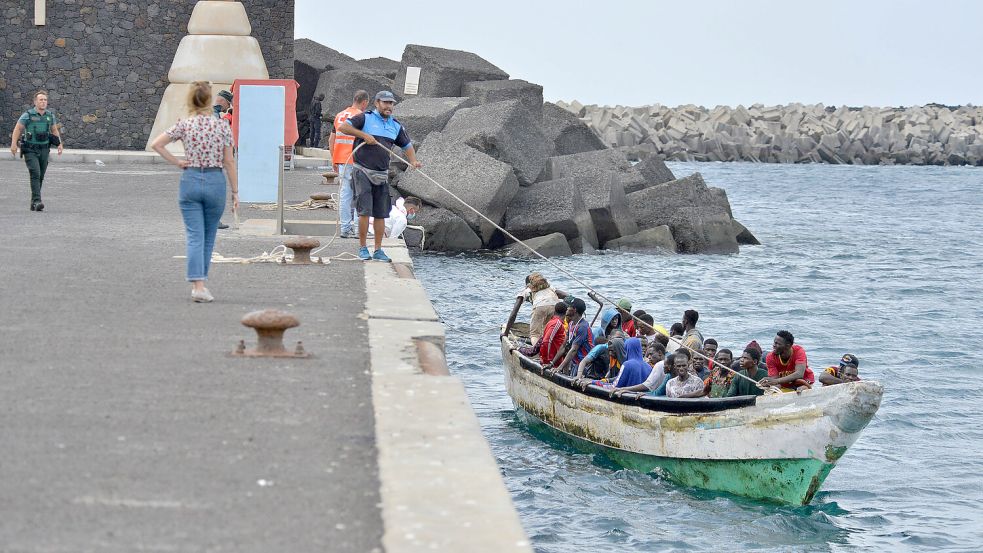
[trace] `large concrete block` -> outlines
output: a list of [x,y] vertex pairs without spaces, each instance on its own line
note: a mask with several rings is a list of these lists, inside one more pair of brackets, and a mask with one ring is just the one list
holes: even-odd
[[597,150],[605,149],[606,145],[594,131],[572,113],[556,104],[546,102],[543,106],[543,129],[547,142],[553,145],[550,156],[559,156]]
[[[510,166],[483,153],[444,133],[433,132],[420,145],[418,156],[423,165],[423,169],[428,175],[497,224],[502,222],[507,207],[518,190],[518,182]],[[431,204],[448,209],[463,219],[473,228],[486,245],[495,233],[495,227],[416,171],[409,170],[400,177],[398,185],[401,192],[419,197]]]
[[669,226],[680,253],[734,253],[739,251],[731,216],[715,194],[707,187],[700,172],[690,176],[629,194],[628,201],[632,215],[640,228],[652,228],[663,225]]
[[667,225],[660,226],[641,230],[635,234],[608,241],[605,245],[605,249],[627,252],[644,253],[676,253],[676,244],[671,231]]
[[404,231],[404,238],[408,246],[415,247],[420,247],[422,242],[423,249],[437,251],[472,251],[482,248],[482,241],[466,222],[449,210],[428,205],[423,208],[412,222],[413,226],[421,226],[425,229],[425,233],[409,228]]
[[736,220],[732,221],[734,228],[736,242],[740,245],[761,245],[760,241],[741,223]]
[[569,240],[581,238],[594,249],[598,248],[599,242],[593,223],[575,179],[568,178],[538,183],[520,189],[507,209],[504,227],[517,237],[523,239],[559,232]]
[[632,168],[624,151],[619,148],[604,148],[606,149],[579,152],[579,153],[550,157],[539,180],[548,180],[565,177],[576,176],[581,176],[585,174],[594,174],[599,170],[626,173]]
[[648,185],[655,185],[676,180],[676,178],[669,168],[665,164],[661,156],[654,154],[644,157],[634,168],[641,173]]
[[527,185],[536,181],[545,166],[548,152],[544,137],[538,123],[531,121],[527,112],[518,99],[509,101],[499,102],[458,110],[451,118],[444,128],[444,133],[451,137],[512,166],[521,185]]
[[398,61],[383,57],[375,57],[366,59],[358,60],[358,64],[373,70],[384,75],[388,78],[395,79],[400,69],[400,62]]
[[404,50],[401,61],[401,68],[396,80],[396,86],[399,93],[403,93],[407,67],[421,67],[418,96],[441,97],[453,97],[462,96],[462,88],[465,83],[476,81],[509,79],[509,75],[494,65],[473,53],[427,46],[409,44]]
[[187,26],[188,34],[198,35],[250,36],[252,29],[244,5],[240,2],[229,2],[209,0],[196,2]]
[[[524,243],[545,257],[550,257],[569,256],[573,254],[564,235],[560,233],[553,233],[545,236],[535,237],[523,240]],[[527,248],[519,244],[513,244],[503,249],[508,256],[531,259],[540,259]]]
[[467,97],[436,98],[411,96],[396,105],[394,115],[406,129],[414,143],[421,143],[431,132],[441,131],[456,111],[461,108],[473,106],[473,100]]
[[226,83],[233,82],[237,79],[268,79],[269,75],[259,43],[254,37],[248,36],[188,35],[181,39],[168,74],[168,80],[172,83],[191,83],[198,80],[207,80],[211,82]]
[[468,96],[474,99],[478,105],[482,105],[501,101],[518,100],[537,121],[541,120],[543,108],[543,86],[518,79],[514,80],[496,80],[476,81],[465,83],[462,87],[462,96]]
[[[372,73],[367,70],[347,69],[323,71],[318,81],[314,95],[323,93],[325,97],[322,103],[325,121],[331,121],[338,112],[351,105],[355,91],[360,89],[365,90],[369,93],[371,99],[379,90],[392,90],[392,81],[379,74]],[[395,94],[399,101],[400,96]]]
[[343,69],[359,70],[361,67],[355,59],[342,53],[309,39],[295,39],[294,44],[294,79],[300,84],[298,91],[298,110],[305,114],[317,87],[319,78],[324,71]]

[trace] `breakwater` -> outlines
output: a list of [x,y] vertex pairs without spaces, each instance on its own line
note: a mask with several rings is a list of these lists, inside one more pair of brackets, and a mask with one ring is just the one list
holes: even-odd
[[581,118],[611,146],[641,146],[675,161],[746,161],[772,163],[819,163],[869,165],[983,165],[983,108],[971,106],[950,107],[936,104],[908,107],[859,107],[792,104],[780,106],[718,106],[711,109],[693,105],[670,107],[657,104],[639,107],[583,105],[575,101],[568,103],[556,103]]

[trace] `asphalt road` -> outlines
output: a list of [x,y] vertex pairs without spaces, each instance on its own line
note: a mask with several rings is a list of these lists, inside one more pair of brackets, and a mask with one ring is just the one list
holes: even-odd
[[[51,164],[43,192],[45,212],[30,212],[27,172],[22,162],[0,161],[0,550],[6,552],[132,552],[136,551],[225,552],[381,551],[382,526],[365,320],[359,317],[366,301],[362,264],[338,260],[326,266],[294,267],[269,264],[213,265],[208,286],[217,299],[213,304],[193,304],[184,274],[184,230],[177,204],[178,170],[146,165],[110,166]],[[228,356],[240,338],[254,344],[255,336],[238,322],[246,312],[275,307],[297,314],[302,324],[285,335],[289,345],[300,339],[315,358],[307,360],[240,359]],[[227,256],[252,256],[271,249],[279,240],[220,231],[216,251]],[[312,169],[288,172],[287,201],[303,201],[312,191],[332,191]],[[354,241],[338,241],[326,253],[355,252]],[[325,211],[290,214],[290,218],[332,216]],[[273,218],[273,213],[253,211],[243,217]]]

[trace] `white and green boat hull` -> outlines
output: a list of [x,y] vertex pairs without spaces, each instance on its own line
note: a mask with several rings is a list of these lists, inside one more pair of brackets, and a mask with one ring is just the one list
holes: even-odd
[[516,406],[556,430],[602,447],[605,454],[620,465],[643,472],[660,474],[681,485],[794,504],[806,504],[810,501],[838,460],[854,442],[879,407],[883,389],[878,383],[866,381],[818,388],[800,393],[777,394],[758,397],[754,405],[706,413],[668,413],[634,405],[621,404],[565,387],[521,366],[506,337],[502,342],[506,387]]

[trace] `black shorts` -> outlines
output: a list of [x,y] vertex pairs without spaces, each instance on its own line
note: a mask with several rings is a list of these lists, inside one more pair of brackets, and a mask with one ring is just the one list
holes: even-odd
[[392,207],[388,183],[376,185],[372,183],[368,176],[357,168],[353,170],[354,176],[355,206],[359,216],[368,216],[380,219],[388,218]]

